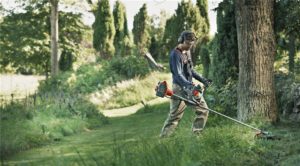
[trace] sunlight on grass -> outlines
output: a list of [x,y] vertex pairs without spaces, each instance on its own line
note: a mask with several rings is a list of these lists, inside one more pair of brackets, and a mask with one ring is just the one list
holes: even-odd
[[164,73],[153,72],[143,79],[137,78],[119,82],[114,86],[108,87],[99,91],[97,91],[89,95],[89,99],[93,104],[98,105],[100,109],[106,109],[119,108],[133,105],[141,102],[142,101],[147,101],[152,99],[155,98],[155,91],[154,91],[156,84],[157,86],[158,81],[167,80],[169,83],[171,78],[170,74]]

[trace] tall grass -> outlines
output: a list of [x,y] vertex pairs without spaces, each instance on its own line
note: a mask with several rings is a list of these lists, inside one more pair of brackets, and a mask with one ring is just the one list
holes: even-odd
[[170,78],[170,74],[153,72],[143,78],[137,77],[133,79],[128,80],[119,82],[112,86],[103,89],[99,91],[96,91],[90,95],[90,99],[92,103],[98,105],[99,109],[105,109],[120,108],[133,105],[141,102],[142,101],[146,102],[152,99],[156,98],[155,93],[155,87],[159,81],[167,80],[171,84]]
[[[6,157],[16,152],[38,146],[47,144],[53,141],[60,141],[65,136],[80,132],[87,128],[93,128],[102,126],[108,122],[106,118],[101,114],[98,111],[93,105],[81,98],[76,99],[63,96],[59,97],[48,94],[44,96],[35,98],[37,104],[33,105],[25,102],[12,103],[1,108],[0,111],[1,137],[0,142],[1,158]],[[31,102],[28,99],[27,102]]]

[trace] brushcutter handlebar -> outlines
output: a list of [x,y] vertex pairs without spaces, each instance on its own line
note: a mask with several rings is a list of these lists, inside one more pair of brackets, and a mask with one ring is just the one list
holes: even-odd
[[[158,84],[155,89],[156,93],[156,96],[161,97],[169,96],[170,97],[174,95],[173,91],[169,89],[166,81],[161,81],[163,82],[158,82]],[[196,96],[200,96],[198,95],[202,94],[202,87],[200,85],[194,86],[194,85],[192,86],[187,88],[183,88],[183,89],[187,94],[187,95],[192,97]]]

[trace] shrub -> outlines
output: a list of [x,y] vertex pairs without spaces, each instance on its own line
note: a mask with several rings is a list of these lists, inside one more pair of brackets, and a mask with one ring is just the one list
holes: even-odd
[[107,69],[109,71],[113,71],[118,74],[126,77],[127,78],[132,78],[138,76],[145,76],[150,71],[148,65],[145,60],[140,57],[134,56],[133,55],[129,56],[120,58],[114,58],[110,63]]
[[282,113],[285,115],[290,114],[292,111],[294,104],[294,92],[296,88],[300,86],[300,83],[296,83],[298,82],[292,77],[294,76],[286,74],[281,73],[277,73],[275,76],[276,95],[278,108],[280,113]]

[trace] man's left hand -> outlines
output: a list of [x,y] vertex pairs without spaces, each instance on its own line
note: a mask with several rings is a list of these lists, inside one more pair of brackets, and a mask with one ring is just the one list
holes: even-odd
[[211,85],[213,81],[210,79],[206,79],[204,83],[205,87],[207,88]]

